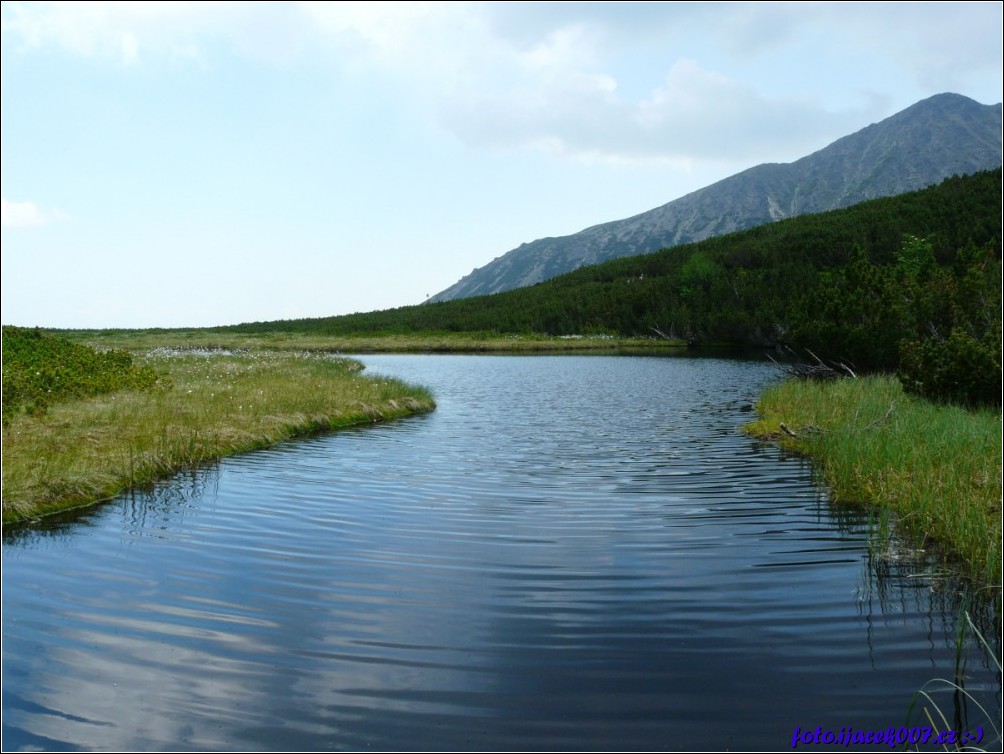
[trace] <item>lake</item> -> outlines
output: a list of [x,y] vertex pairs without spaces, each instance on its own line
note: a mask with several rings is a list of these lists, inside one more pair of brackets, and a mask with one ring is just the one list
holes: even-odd
[[[885,729],[907,724],[912,695],[935,678],[956,678],[956,632],[964,603],[980,625],[995,625],[994,611],[921,554],[896,543],[870,545],[868,514],[831,505],[808,463],[739,433],[761,388],[779,378],[774,366],[754,361],[693,357],[366,355],[367,370],[430,386],[439,409],[401,421],[322,435],[225,460],[93,509],[29,527],[5,527],[3,551],[3,750],[638,749],[790,749],[795,730]],[[965,690],[1000,718],[1001,674],[975,641],[963,640]],[[970,699],[945,692],[935,696],[953,726],[986,725]]]

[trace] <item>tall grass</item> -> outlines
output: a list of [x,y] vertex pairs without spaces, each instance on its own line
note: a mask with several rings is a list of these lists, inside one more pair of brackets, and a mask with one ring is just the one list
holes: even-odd
[[15,521],[106,499],[133,485],[146,483],[182,468],[242,451],[263,447],[296,435],[395,417],[432,409],[435,404],[427,390],[392,380],[362,376],[359,362],[323,355],[260,352],[234,355],[163,355],[147,357],[146,363],[169,376],[173,389],[118,392],[54,405],[43,415],[18,414],[3,430],[3,522]]
[[[922,543],[933,542],[942,554],[960,559],[966,572],[980,583],[1001,589],[1001,539],[1001,414],[997,411],[969,411],[961,408],[934,404],[904,394],[898,382],[889,376],[824,382],[788,381],[766,390],[757,406],[761,419],[746,428],[751,435],[779,440],[786,446],[818,458],[835,501],[885,506],[895,512],[898,525]],[[797,438],[782,430],[782,422]]]

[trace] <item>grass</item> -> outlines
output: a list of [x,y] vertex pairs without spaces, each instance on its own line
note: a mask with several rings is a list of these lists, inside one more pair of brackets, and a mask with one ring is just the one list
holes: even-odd
[[899,526],[924,546],[930,541],[944,557],[959,560],[966,575],[1000,594],[1002,551],[1001,414],[997,411],[970,411],[957,407],[938,405],[904,394],[898,382],[890,376],[824,381],[787,381],[765,391],[756,407],[761,418],[745,428],[749,435],[778,441],[784,446],[817,458],[835,501],[885,507],[894,512]]
[[519,352],[676,349],[687,347],[685,342],[651,338],[620,338],[598,335],[556,337],[538,334],[507,334],[480,332],[455,333],[451,332],[401,335],[330,336],[288,332],[241,333],[237,332],[214,332],[210,330],[66,330],[58,334],[74,341],[93,346],[139,351],[161,347],[288,350],[352,353],[435,352]]
[[429,391],[397,381],[364,377],[359,362],[323,354],[261,352],[208,356],[159,351],[139,360],[166,376],[170,388],[121,391],[54,404],[43,414],[21,412],[11,416],[3,431],[3,523],[22,520],[107,499],[132,486],[147,483],[184,468],[243,451],[264,447],[297,435],[402,416],[435,408]]

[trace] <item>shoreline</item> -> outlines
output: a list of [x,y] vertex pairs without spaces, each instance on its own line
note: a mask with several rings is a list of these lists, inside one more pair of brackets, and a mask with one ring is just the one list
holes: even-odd
[[390,379],[361,375],[361,363],[317,354],[269,354],[148,356],[144,362],[167,374],[174,387],[152,391],[125,391],[55,404],[42,415],[19,414],[3,429],[3,525],[26,522],[107,501],[132,488],[142,487],[183,470],[245,452],[269,447],[289,439],[410,416],[434,410],[436,402],[426,389]]
[[1001,413],[934,404],[905,394],[895,378],[875,376],[820,382],[789,380],[766,389],[755,405],[759,419],[742,427],[745,434],[809,457],[817,462],[820,476],[830,488],[832,502],[889,511],[895,514],[896,525],[923,549],[930,543],[940,560],[958,563],[966,577],[1001,594]]

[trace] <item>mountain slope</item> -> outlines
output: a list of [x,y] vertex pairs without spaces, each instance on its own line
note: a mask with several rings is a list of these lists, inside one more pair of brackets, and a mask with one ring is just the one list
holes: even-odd
[[912,191],[940,182],[944,178],[998,167],[1002,165],[1001,105],[983,105],[959,94],[940,94],[922,101],[878,123],[869,126],[791,164],[761,164],[657,208],[626,219],[600,224],[569,236],[540,239],[514,249],[432,297],[432,302],[493,293],[531,285],[583,266],[619,257],[635,255],[728,233],[788,217],[846,207],[870,199]]

